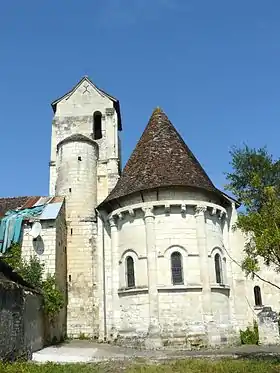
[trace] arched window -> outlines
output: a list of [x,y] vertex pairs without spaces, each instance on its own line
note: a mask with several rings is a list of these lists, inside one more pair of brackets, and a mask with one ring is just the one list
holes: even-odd
[[222,271],[222,263],[220,254],[217,253],[214,258],[215,266],[216,282],[216,283],[221,284],[222,284],[223,280]]
[[93,116],[93,129],[94,139],[97,140],[102,138],[102,116],[101,112],[97,111],[96,111]]
[[255,306],[262,306],[262,302],[261,291],[259,286],[255,286],[254,288],[254,292]]
[[171,263],[172,281],[173,285],[183,284],[183,278],[182,261],[182,257],[180,253],[178,252],[173,252],[171,256]]
[[134,261],[132,257],[130,256],[128,256],[126,260],[126,271],[127,283],[127,287],[130,288],[135,287],[135,280],[134,265]]

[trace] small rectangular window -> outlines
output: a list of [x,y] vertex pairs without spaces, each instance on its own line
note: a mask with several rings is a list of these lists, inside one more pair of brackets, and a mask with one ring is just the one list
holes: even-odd
[[69,190],[70,194],[72,190],[70,187]]
[[98,111],[94,113],[93,118],[93,125],[94,139],[97,140],[102,138],[102,116],[101,112]]
[[81,161],[82,160],[81,156],[78,156],[78,161]]
[[255,306],[260,307],[262,306],[262,301],[261,290],[259,286],[255,286],[254,289],[254,290]]

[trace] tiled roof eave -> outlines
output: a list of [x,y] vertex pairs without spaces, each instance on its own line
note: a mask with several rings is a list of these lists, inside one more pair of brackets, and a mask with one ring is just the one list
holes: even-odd
[[223,192],[222,192],[218,189],[214,187],[212,188],[203,188],[187,184],[166,184],[164,185],[156,186],[152,186],[149,188],[141,188],[122,194],[116,194],[114,197],[114,194],[110,194],[104,201],[100,203],[97,209],[101,209],[105,207],[107,206],[105,205],[112,205],[118,201],[125,200],[123,199],[128,198],[138,193],[140,194],[145,192],[154,191],[161,189],[184,188],[189,189],[187,188],[196,189],[199,191],[203,191],[206,193],[210,193],[215,195],[219,198],[220,198],[227,204],[229,203],[228,199],[224,196]]

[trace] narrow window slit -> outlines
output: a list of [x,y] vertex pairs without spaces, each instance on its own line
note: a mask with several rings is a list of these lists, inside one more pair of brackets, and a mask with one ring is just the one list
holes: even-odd
[[97,111],[93,114],[93,135],[95,140],[101,139],[102,137],[102,116],[101,112]]
[[217,253],[214,258],[215,265],[216,283],[218,284],[222,284],[223,282],[222,269],[222,265],[221,256]]
[[259,307],[262,306],[262,301],[261,290],[259,286],[255,286],[254,288],[254,292],[255,306]]
[[134,261],[132,257],[130,256],[128,256],[126,260],[126,268],[127,286],[128,288],[132,288],[135,287],[135,280],[134,265]]
[[180,253],[178,252],[173,252],[171,256],[171,265],[172,281],[173,285],[176,285],[183,284],[183,274],[182,261],[182,257]]

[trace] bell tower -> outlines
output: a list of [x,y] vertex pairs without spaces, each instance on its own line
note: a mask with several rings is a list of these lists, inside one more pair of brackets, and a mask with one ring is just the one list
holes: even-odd
[[78,337],[81,333],[91,337],[98,336],[98,302],[95,302],[95,294],[98,286],[97,265],[97,220],[95,214],[95,210],[98,204],[103,201],[114,187],[119,177],[120,171],[120,149],[119,132],[122,128],[121,123],[120,109],[118,100],[96,87],[88,77],[84,77],[73,89],[52,103],[54,114],[52,129],[49,192],[53,195],[65,196],[66,202],[67,244],[67,272],[68,294],[67,317],[67,334],[72,337]]

